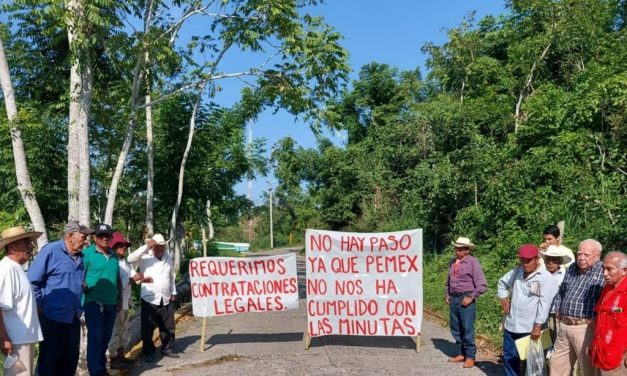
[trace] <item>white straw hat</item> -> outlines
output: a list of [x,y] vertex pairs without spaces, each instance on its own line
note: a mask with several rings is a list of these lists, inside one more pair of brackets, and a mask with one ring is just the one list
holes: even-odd
[[461,247],[459,248],[467,247],[472,249],[475,248],[475,245],[471,242],[469,238],[465,237],[458,237],[458,238],[455,242],[451,242],[454,247]]
[[568,253],[566,247],[562,245],[549,245],[545,251],[540,251],[540,255],[543,259],[546,257],[557,257],[561,258],[561,265],[567,264],[573,261],[571,257]]

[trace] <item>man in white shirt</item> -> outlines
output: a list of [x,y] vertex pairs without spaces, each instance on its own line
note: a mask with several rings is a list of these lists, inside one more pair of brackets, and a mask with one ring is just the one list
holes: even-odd
[[127,259],[132,264],[137,264],[143,276],[141,288],[141,330],[143,345],[144,360],[152,363],[155,359],[155,347],[152,337],[155,327],[159,328],[161,343],[161,355],[176,358],[180,357],[171,350],[175,339],[175,327],[174,316],[176,296],[175,278],[172,257],[165,252],[167,242],[161,234],[156,234],[150,239],[145,244],[130,254]]
[[[506,315],[504,326],[503,357],[504,371],[507,376],[519,376],[521,361],[514,340],[530,335],[532,340],[537,340],[540,336],[542,326],[547,320],[553,299],[557,292],[557,287],[550,274],[540,262],[539,250],[536,246],[529,244],[520,246],[518,254],[520,266],[508,271],[498,282],[498,296],[501,300],[503,311]],[[509,297],[511,288],[511,304]]]
[[558,226],[554,225],[549,225],[543,232],[543,242],[539,245],[540,251],[546,251],[549,246],[561,246],[560,251],[566,253],[570,261],[566,262],[566,263],[560,267],[565,270],[568,267],[575,261],[575,256],[571,249],[562,245],[562,239],[561,232]]
[[[540,255],[544,262],[546,269],[550,273],[552,278],[558,289],[562,283],[565,273],[564,265],[569,264],[573,261],[569,253],[569,249],[562,245],[548,245],[545,251],[540,250]],[[556,339],[556,332],[557,324],[555,314],[555,308],[552,301],[551,304],[551,308],[548,322],[547,323],[550,330],[552,341],[554,343]],[[552,353],[553,349],[551,347],[547,355],[548,359]]]
[[0,249],[6,247],[5,256],[0,262],[0,349],[4,355],[12,355],[18,357],[25,369],[20,371],[16,366],[4,370],[4,376],[17,375],[32,375],[34,370],[34,344],[42,341],[43,337],[38,317],[35,296],[32,290],[30,282],[22,267],[31,257],[33,252],[33,242],[43,233],[39,232],[26,232],[22,226],[17,226],[2,231],[0,243]]

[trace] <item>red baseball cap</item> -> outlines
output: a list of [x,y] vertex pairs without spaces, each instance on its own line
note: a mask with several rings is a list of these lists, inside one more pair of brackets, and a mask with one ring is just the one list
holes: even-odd
[[535,245],[531,244],[524,244],[519,248],[518,255],[523,258],[530,259],[538,256],[539,252],[539,250]]
[[124,236],[121,232],[115,232],[112,234],[112,238],[110,242],[110,246],[113,250],[116,246],[120,246],[129,247],[131,244]]

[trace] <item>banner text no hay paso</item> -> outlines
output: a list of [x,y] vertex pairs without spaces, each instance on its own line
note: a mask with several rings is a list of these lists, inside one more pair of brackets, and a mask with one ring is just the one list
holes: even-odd
[[421,230],[415,230],[378,234],[348,233],[314,230],[308,230],[306,237],[307,298],[308,329],[312,336],[335,334],[348,335],[391,335],[413,336],[419,334],[422,317],[422,253]]

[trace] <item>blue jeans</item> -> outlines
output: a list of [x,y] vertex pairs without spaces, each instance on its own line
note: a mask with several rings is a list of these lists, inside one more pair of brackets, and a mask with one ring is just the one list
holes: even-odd
[[88,332],[87,341],[87,365],[90,376],[96,376],[103,375],[106,371],[106,351],[111,338],[117,312],[117,305],[102,305],[96,302],[88,302],[84,307],[86,324]]
[[475,359],[476,355],[475,333],[474,326],[476,315],[476,305],[474,301],[466,307],[463,307],[461,303],[464,297],[465,296],[450,296],[450,327],[451,333],[455,340],[458,350],[458,354],[462,355],[466,358]]
[[518,376],[521,374],[520,371],[521,362],[518,351],[515,344],[515,340],[526,336],[531,333],[515,333],[504,330],[503,349],[503,361],[505,373],[508,376]]

